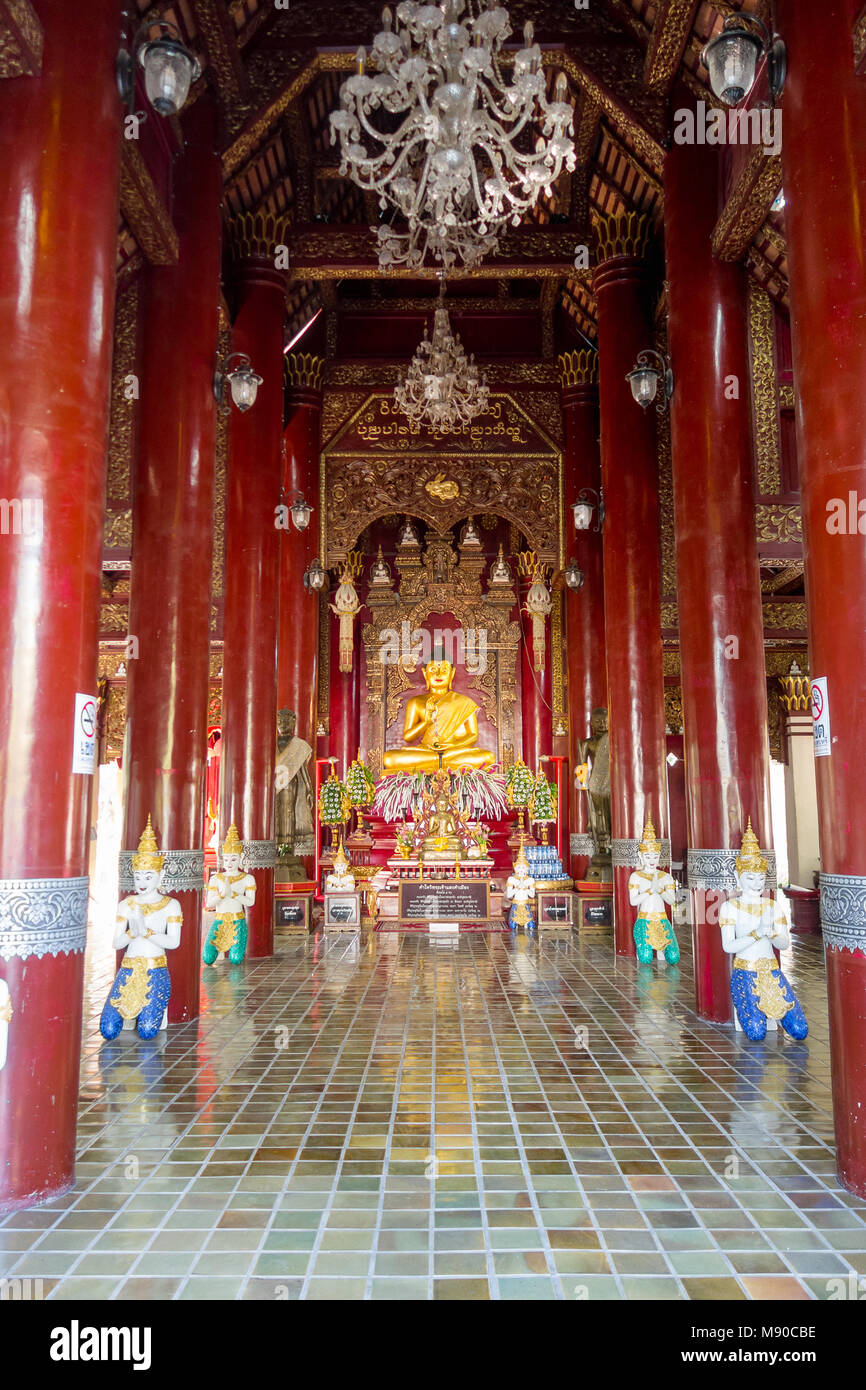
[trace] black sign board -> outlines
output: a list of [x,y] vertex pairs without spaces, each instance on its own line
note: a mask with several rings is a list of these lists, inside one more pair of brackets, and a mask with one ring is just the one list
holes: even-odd
[[449,921],[454,922],[489,919],[489,880],[427,879],[423,880],[401,880],[400,885],[399,918],[408,921]]
[[610,926],[612,922],[612,903],[610,899],[606,901],[583,902],[582,907],[582,924],[588,926]]

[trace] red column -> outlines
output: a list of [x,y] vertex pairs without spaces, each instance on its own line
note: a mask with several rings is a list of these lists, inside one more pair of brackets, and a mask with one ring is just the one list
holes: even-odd
[[524,552],[518,556],[520,621],[522,637],[521,644],[521,700],[523,761],[537,774],[540,766],[540,757],[553,753],[551,671],[552,666],[550,617],[544,621],[545,635],[544,664],[542,670],[536,670],[533,646],[533,618],[526,610],[527,597],[533,580],[535,557],[532,552]]
[[283,341],[285,276],[274,267],[278,237],[272,224],[261,217],[246,217],[236,227],[238,310],[233,329],[233,350],[248,354],[262,381],[256,402],[245,414],[231,407],[226,523],[225,630],[223,670],[223,734],[221,814],[223,833],[233,821],[245,846],[245,863],[256,879],[258,888],[255,905],[248,911],[249,957],[264,957],[273,953],[274,823],[274,784],[276,745],[278,602],[280,553],[277,520],[280,492],[283,415]]
[[830,1039],[839,1180],[853,1192],[866,1197],[866,869],[866,799],[863,794],[866,741],[862,688],[866,657],[866,397],[866,265],[863,240],[863,210],[866,205],[866,82],[853,71],[850,4],[829,0],[821,8],[819,42],[800,4],[779,0],[777,22],[788,46],[789,69],[784,98],[783,170],[789,259],[797,422],[812,677],[826,677],[831,753],[816,759],[822,875],[821,890],[830,1013]]
[[771,846],[768,722],[761,598],[755,527],[745,270],[713,258],[710,239],[718,215],[719,159],[715,148],[675,145],[665,159],[665,236],[669,298],[669,335],[675,386],[671,404],[674,499],[688,819],[688,864],[693,903],[696,1004],[700,1016],[722,1023],[731,1020],[730,960],[722,948],[717,912],[735,883],[734,862],[749,815],[762,847]]
[[0,234],[0,489],[4,505],[0,542],[0,663],[5,712],[0,731],[0,969],[12,995],[7,1064],[0,1074],[0,1209],[8,1210],[53,1197],[72,1184],[77,1110],[92,776],[72,770],[77,692],[95,697],[101,551],[112,337],[121,113],[113,75],[121,25],[119,0],[92,0],[84,40],[79,9],[63,0],[39,0],[44,46],[42,74],[0,81],[0,167],[3,171]]
[[283,489],[287,506],[301,493],[314,511],[307,531],[299,534],[293,526],[280,534],[280,596],[278,658],[278,708],[288,707],[297,713],[296,735],[315,747],[318,662],[318,595],[304,590],[303,575],[318,553],[320,530],[320,461],[323,359],[307,354],[293,354],[286,359],[286,424],[284,432]]
[[660,597],[658,474],[654,418],[633,401],[626,377],[639,351],[653,345],[645,255],[650,230],[646,219],[630,215],[622,219],[602,218],[598,222],[599,248],[594,283],[598,304],[602,476],[606,507],[603,567],[607,629],[607,677],[610,732],[612,852],[616,953],[634,956],[633,928],[634,912],[628,901],[627,882],[632,868],[637,866],[637,848],[646,816],[651,814],[657,834],[663,841],[667,833],[666,765]]
[[181,902],[184,919],[180,945],[169,959],[172,987],[168,1020],[176,1023],[196,1017],[199,1009],[209,654],[210,586],[216,404],[213,393],[221,254],[221,163],[215,151],[216,112],[211,100],[198,100],[185,122],[185,151],[175,167],[173,217],[180,238],[177,264],[148,269],[143,286],[142,352],[139,439],[134,485],[132,574],[129,632],[137,641],[137,659],[129,660],[127,722],[124,750],[125,802],[124,852],[121,856],[120,892],[133,892],[131,858],[150,813],[165,862],[162,887]]
[[[330,619],[330,696],[328,754],[336,759],[336,775],[342,779],[351,763],[358,755],[360,736],[360,626],[363,621],[363,610],[355,618],[355,641],[353,665],[351,672],[341,672],[339,668],[339,639],[340,619],[331,611]],[[337,576],[333,583],[330,602],[340,580]]]
[[[584,350],[561,355],[559,361],[562,383],[562,407],[566,438],[564,462],[564,501],[568,559],[575,558],[585,578],[580,590],[565,589],[569,733],[570,745],[569,788],[572,868],[576,877],[584,877],[594,848],[589,831],[587,794],[574,786],[574,769],[581,761],[578,741],[589,737],[592,709],[607,706],[607,691],[602,532],[596,528],[601,479],[598,408],[598,353]],[[596,505],[591,529],[577,532],[573,523],[573,504],[583,491]]]

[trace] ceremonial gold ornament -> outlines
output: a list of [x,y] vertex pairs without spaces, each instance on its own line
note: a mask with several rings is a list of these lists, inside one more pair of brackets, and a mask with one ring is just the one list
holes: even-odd
[[145,828],[141,835],[137,851],[132,857],[132,871],[143,871],[154,870],[161,873],[164,863],[164,855],[160,853],[149,813]]
[[745,872],[767,874],[768,860],[762,855],[757,838],[752,828],[750,817],[748,817],[746,830],[743,836],[740,850],[735,861],[735,870],[738,875]]
[[444,501],[456,499],[460,494],[459,484],[455,480],[446,479],[444,474],[439,472],[436,477],[425,484],[425,490],[432,496]]
[[641,840],[638,847],[640,853],[655,853],[659,854],[661,850],[661,844],[656,834],[654,826],[651,817],[647,816]]
[[233,822],[230,826],[222,846],[223,857],[227,854],[242,855],[243,851],[243,844],[239,837],[236,826]]

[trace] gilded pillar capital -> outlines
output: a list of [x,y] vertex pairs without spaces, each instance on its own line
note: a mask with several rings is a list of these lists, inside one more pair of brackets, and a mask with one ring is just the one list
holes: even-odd
[[809,677],[794,669],[786,676],[778,678],[781,689],[781,699],[788,713],[811,711],[811,686]]
[[259,275],[263,272],[277,285],[284,287],[290,266],[289,255],[289,223],[285,217],[257,211],[246,211],[234,214],[227,220],[227,232],[236,271],[242,275],[252,272]]
[[284,356],[284,372],[287,391],[294,392],[321,391],[325,360],[315,354],[303,353],[292,353]]
[[652,234],[652,224],[648,215],[630,212],[622,215],[599,215],[594,222],[597,267],[617,257],[629,257],[642,261],[647,254]]
[[594,386],[598,381],[598,352],[593,349],[581,349],[562,353],[558,359],[558,367],[561,384],[564,390],[571,387]]

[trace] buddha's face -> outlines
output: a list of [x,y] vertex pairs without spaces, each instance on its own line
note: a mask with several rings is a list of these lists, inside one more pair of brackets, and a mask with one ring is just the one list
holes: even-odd
[[598,735],[608,731],[608,713],[606,708],[601,707],[596,709],[592,712],[590,724],[591,728],[593,734]]
[[738,884],[741,891],[753,893],[760,896],[763,892],[766,880],[766,874],[759,870],[746,870],[736,876]]
[[454,675],[454,668],[450,662],[446,660],[437,661],[432,659],[424,668],[424,675],[427,688],[431,693],[444,693],[450,690]]

